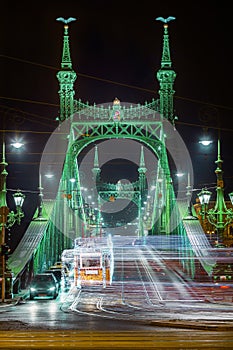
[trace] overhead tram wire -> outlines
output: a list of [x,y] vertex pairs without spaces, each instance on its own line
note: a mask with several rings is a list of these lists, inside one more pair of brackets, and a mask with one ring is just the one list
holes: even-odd
[[[59,105],[41,101],[29,100],[16,98],[10,97],[0,96],[0,99],[2,99],[16,101],[28,103],[34,104],[47,105],[45,106],[59,107]],[[9,108],[11,108],[10,106]]]
[[[118,82],[85,74],[79,73],[79,76],[89,79],[105,82],[109,84],[112,84],[142,91],[154,94],[156,93],[156,91],[136,86]],[[0,108],[15,110],[15,112],[19,112],[30,116],[42,119],[48,122],[48,124],[35,119],[31,119],[27,117],[27,121],[40,124],[46,126],[51,126],[51,119],[47,117],[42,116],[19,109],[10,106],[0,105]],[[52,103],[40,101],[30,100],[1,96],[0,95],[0,99],[5,100],[11,101],[22,102],[28,104],[35,104],[39,105],[52,107],[59,108],[59,104]],[[215,104],[180,96],[174,95],[174,98],[189,102],[203,105],[226,110],[233,110],[233,107],[229,107]],[[22,59],[0,54],[0,57],[9,59],[29,64],[56,71],[60,70],[55,67],[34,62]],[[43,134],[51,134],[51,131],[41,131],[25,130],[21,130],[20,129],[20,133]],[[203,125],[191,123],[176,121],[176,124],[195,127],[203,128]],[[233,129],[219,127],[213,126],[208,126],[209,129],[215,129],[229,132],[233,132]],[[15,162],[15,164],[25,164],[38,165],[40,162]],[[4,130],[4,132],[8,133],[18,132],[19,130]],[[22,192],[38,193],[38,191],[24,190]],[[8,189],[8,191],[16,191],[16,189]],[[56,121],[54,118],[54,124]],[[1,133],[3,130],[0,130]],[[192,190],[196,191],[197,189]]]
[[[33,119],[29,118],[30,117],[24,118],[28,121],[30,121],[37,124],[40,124],[47,127],[47,126],[51,127],[51,118],[42,116],[34,113],[28,112],[24,110],[17,108],[9,106],[4,105],[0,105],[0,109],[4,110],[3,111],[3,113],[13,112],[18,113],[29,116],[33,117]],[[5,99],[15,101],[30,103],[32,104],[37,103],[41,105],[49,105],[47,102],[38,101],[40,102],[35,101],[20,99],[11,98],[7,97],[1,97],[0,95],[0,99]],[[42,119],[48,122],[49,123],[44,123],[37,119]],[[50,106],[56,107],[58,108],[59,106],[51,103]],[[56,123],[56,121],[54,118],[54,122]]]
[[[80,73],[79,72],[79,76],[91,79],[97,80],[116,85],[118,85],[147,92],[154,94],[156,91],[139,87],[137,86],[121,83],[106,79]],[[36,104],[54,107],[59,108],[59,105],[57,104],[47,102],[14,98],[0,96],[0,100],[1,99],[16,101],[25,103]],[[203,105],[210,106],[215,108],[219,108],[227,110],[233,110],[233,107],[229,107],[210,103],[179,96],[176,95],[173,97],[179,99],[193,103],[197,103]],[[51,66],[38,63],[22,59],[1,54],[0,57],[6,58],[17,61],[33,65],[43,67],[41,68],[51,69],[57,71],[58,68]],[[43,119],[49,122],[49,124],[44,123],[38,120],[27,118],[27,120],[36,123],[46,126],[51,126],[51,119],[38,115],[20,110],[19,112],[38,118]],[[181,125],[197,127],[203,128],[203,125],[191,123],[176,121],[176,125]],[[217,129],[222,131],[233,132],[233,129],[219,127],[209,125],[208,128],[211,129]],[[40,133],[38,134],[49,133],[51,132],[39,132],[35,131],[21,130],[21,132],[29,133]],[[18,111],[17,108],[10,107],[6,106],[0,106],[7,109],[8,108],[13,110]],[[5,130],[5,132],[13,132],[15,131],[9,130]]]
[[[31,121],[33,123],[37,123],[46,126],[50,126],[51,128],[51,121],[49,118],[45,117],[35,114],[27,112],[21,110],[22,113],[35,117],[41,118],[47,120],[48,120],[49,124],[43,123],[37,120],[33,119],[27,118],[27,121]],[[51,134],[51,132],[59,133],[56,131],[44,131],[22,130],[21,128],[20,133],[43,134]],[[203,124],[188,123],[186,122],[176,121],[175,123],[176,125],[180,125],[194,127],[203,128]],[[227,132],[233,132],[233,129],[220,127],[218,126],[212,125],[208,125],[208,129],[219,130]],[[13,129],[6,130],[4,129],[5,130],[0,130],[0,132],[11,133],[15,133],[19,132],[19,130]],[[54,122],[56,123],[55,119]],[[18,110],[16,109],[15,109],[16,111]],[[0,106],[1,108],[1,104]]]
[[[83,74],[79,72],[78,75],[85,78],[92,79],[108,83],[125,87],[142,91],[154,94],[158,91],[156,91],[136,86],[118,82],[90,75],[84,74]],[[233,107],[230,107],[211,103],[198,100],[190,98],[174,95],[174,98],[194,103],[209,106],[216,108],[228,110],[233,110]],[[0,57],[9,59],[37,66],[48,69],[51,69],[57,71],[60,69],[49,65],[46,65],[35,62],[30,61],[14,57],[1,54],[0,53]],[[52,106],[56,106],[58,105],[52,104],[50,105]],[[1,98],[5,99],[3,98],[5,97],[0,97]]]
[[[47,120],[48,120],[49,124],[46,124],[41,122],[37,120],[28,118],[27,121],[31,121],[31,122],[40,124],[46,126],[50,126],[51,128],[51,121],[49,118],[45,117],[35,114],[27,112],[21,110],[20,112],[31,116],[41,118]],[[22,130],[21,128],[20,133],[43,134],[51,134],[51,132],[56,132],[54,133],[62,134],[62,132],[54,131],[48,131],[28,130]],[[203,124],[198,124],[185,122],[177,121],[174,123],[177,125],[181,125],[194,127],[203,128]],[[229,132],[233,132],[233,129],[220,127],[218,126],[212,125],[208,125],[208,129],[212,129]],[[0,128],[0,132],[11,133],[16,133],[20,131],[17,129],[13,129],[5,130],[7,129],[1,130]],[[55,119],[54,122],[56,123]],[[1,104],[0,107],[2,107]],[[15,109],[16,111],[18,110],[16,109]]]

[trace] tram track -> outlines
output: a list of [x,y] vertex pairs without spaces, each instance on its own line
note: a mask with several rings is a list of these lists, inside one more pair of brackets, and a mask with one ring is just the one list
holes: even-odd
[[170,271],[160,255],[147,247],[134,248],[129,247],[125,249],[119,247],[115,253],[116,258],[114,262],[115,271],[113,283],[106,288],[100,286],[88,286],[80,288],[77,292],[74,299],[67,303],[66,312],[73,312],[83,314],[90,316],[117,319],[141,319],[151,316],[155,310],[165,311],[170,309],[166,302],[181,300],[184,293],[186,296],[185,301],[189,301],[189,295],[187,298],[187,288],[180,276],[178,276]]
[[[133,316],[128,312],[124,312],[125,307],[122,303],[117,304],[114,297],[111,297],[112,303],[105,295],[105,290],[104,292],[100,289],[99,291],[95,290],[96,291],[80,291],[77,296],[73,302],[69,307],[69,311],[84,315],[98,317],[116,319],[127,319]],[[104,308],[104,303],[108,307]]]
[[131,262],[132,266],[129,268],[136,271],[138,277],[138,281],[131,281],[128,283],[122,283],[122,289],[124,289],[124,303],[133,308],[141,309],[140,308],[146,309],[149,305],[151,307],[155,307],[163,305],[163,301],[160,293],[158,289],[156,284],[154,284],[152,276],[148,267],[146,263],[142,257]]

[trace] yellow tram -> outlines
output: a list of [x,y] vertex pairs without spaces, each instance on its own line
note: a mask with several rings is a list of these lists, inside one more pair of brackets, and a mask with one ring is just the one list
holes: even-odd
[[113,251],[111,242],[110,238],[107,239],[95,238],[86,239],[78,240],[78,243],[76,242],[74,249],[67,250],[63,251],[62,256],[62,262],[64,266],[67,265],[70,271],[70,284],[77,287],[88,286],[102,285],[104,288],[112,283],[113,269],[114,266],[113,261]]
[[105,287],[111,284],[112,280],[111,275],[111,255],[106,251],[92,251],[82,251],[74,255],[74,285],[78,286],[87,285],[92,285],[101,284]]

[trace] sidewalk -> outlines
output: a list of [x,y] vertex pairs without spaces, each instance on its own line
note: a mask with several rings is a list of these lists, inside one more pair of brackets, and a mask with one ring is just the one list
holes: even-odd
[[16,305],[26,299],[28,295],[28,290],[21,290],[23,291],[18,292],[20,293],[14,294],[13,298],[9,299],[5,299],[3,303],[1,298],[0,300],[0,308],[3,307],[14,305]]

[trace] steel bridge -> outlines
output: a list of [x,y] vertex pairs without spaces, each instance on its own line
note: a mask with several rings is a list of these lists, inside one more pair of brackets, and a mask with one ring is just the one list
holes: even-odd
[[[175,130],[174,124],[176,117],[173,110],[174,81],[177,75],[172,68],[169,45],[168,24],[164,23],[163,44],[161,66],[156,75],[160,85],[159,98],[143,105],[123,102],[116,98],[112,102],[101,105],[90,105],[74,98],[74,83],[77,75],[72,68],[72,64],[69,45],[68,24],[64,25],[63,47],[61,69],[57,74],[60,87],[60,107],[59,126],[50,137],[41,159],[40,175],[43,175],[48,167],[56,173],[58,181],[40,196],[41,201],[33,219],[19,245],[9,259],[9,265],[15,276],[15,281],[20,279],[27,280],[31,272],[40,272],[59,260],[64,249],[72,248],[74,239],[85,237],[100,236],[106,234],[132,236],[144,237],[150,235],[168,238],[179,237],[179,244],[171,248],[178,254],[181,267],[191,278],[195,278],[196,257],[208,275],[211,273],[214,262],[208,252],[210,246],[198,221],[190,211],[190,191],[176,191],[174,186],[171,168],[172,161],[177,168],[182,160],[185,165],[185,170],[192,179],[192,164],[183,142]],[[127,158],[134,170],[128,168],[128,179],[114,177],[114,181],[103,176],[104,164],[111,161],[114,156],[113,148],[118,148],[117,158],[125,158],[128,150],[132,153]],[[188,190],[192,185],[188,183]],[[122,148],[124,152],[120,155]]]

